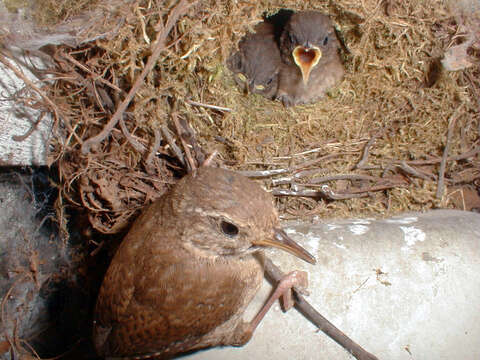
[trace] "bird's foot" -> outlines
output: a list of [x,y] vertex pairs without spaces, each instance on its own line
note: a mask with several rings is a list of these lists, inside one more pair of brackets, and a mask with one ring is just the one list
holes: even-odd
[[277,100],[281,101],[284,106],[286,107],[290,107],[295,105],[294,99],[293,98],[286,94],[278,94],[276,97]]
[[287,311],[293,306],[292,289],[301,293],[302,294],[309,294],[306,290],[308,283],[307,273],[303,271],[295,270],[283,277],[278,283],[273,293],[256,316],[245,328],[245,333],[251,335],[276,300],[282,297],[284,310]]
[[293,299],[292,290],[296,291],[303,295],[309,295],[307,290],[308,282],[308,274],[303,271],[296,270],[291,272],[284,277],[280,280],[277,286],[276,291],[283,292],[281,293],[283,308],[284,311],[288,311],[292,307],[294,303]]

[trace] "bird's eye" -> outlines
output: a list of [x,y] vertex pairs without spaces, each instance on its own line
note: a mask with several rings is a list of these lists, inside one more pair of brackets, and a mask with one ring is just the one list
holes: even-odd
[[273,78],[271,78],[267,80],[266,83],[267,86],[271,84],[273,80]]
[[263,91],[265,88],[265,86],[263,85],[255,85],[255,89],[261,91]]
[[327,45],[329,40],[328,36],[326,36],[323,41],[323,46],[326,46]]
[[240,74],[237,74],[237,76],[240,81],[245,82],[247,81],[247,78],[242,73],[238,73]]
[[222,220],[220,225],[221,227],[222,232],[226,235],[231,237],[235,237],[239,232],[239,230],[237,226],[229,222],[225,221]]

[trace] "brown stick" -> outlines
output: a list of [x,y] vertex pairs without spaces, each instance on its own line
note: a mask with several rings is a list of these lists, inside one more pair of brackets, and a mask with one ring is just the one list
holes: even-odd
[[145,152],[146,148],[145,146],[136,140],[128,130],[126,126],[122,115],[119,119],[120,128],[121,128],[123,134],[129,143],[133,146],[135,150],[142,154],[143,153]]
[[[34,84],[34,82],[29,79],[19,70],[14,66],[7,60],[5,55],[0,51],[0,62],[12,71],[14,72],[16,76],[22,80],[27,85],[39,95],[49,106],[51,111],[54,115],[54,120],[57,121],[59,120],[61,116],[65,117],[62,112],[58,107],[48,96],[44,94],[42,90]],[[75,137],[80,144],[82,139],[79,139],[77,134],[76,134],[68,123],[69,122],[65,122],[65,125],[68,129]]]
[[88,73],[93,76],[94,81],[98,81],[106,85],[112,89],[121,93],[124,91],[118,87],[107,80],[104,79],[86,66],[75,59],[69,54],[67,53],[61,52],[60,56],[69,61],[84,71]]
[[320,199],[324,195],[322,191],[308,189],[300,190],[278,189],[273,189],[271,193],[275,196],[285,196],[304,197],[308,197],[316,199]]
[[309,183],[312,184],[317,184],[331,181],[342,180],[366,180],[373,181],[378,179],[376,177],[360,174],[336,174],[338,175],[333,175],[320,177],[312,179]]
[[8,61],[4,55],[0,52],[0,62],[8,68],[15,73],[15,75],[23,81],[27,85],[32,89],[50,106],[51,110],[54,114],[56,119],[60,118],[59,117],[59,110],[56,104],[47,96],[29,79],[19,70]]
[[[318,312],[314,307],[310,305],[298,291],[297,292],[294,287],[294,294],[295,308],[317,327],[351,354],[358,360],[378,360],[378,358],[368,352],[337,328]],[[265,272],[268,279],[276,284],[285,276],[281,270],[269,259],[265,257]]]
[[46,115],[46,112],[41,112],[41,113],[37,118],[31,125],[29,129],[25,134],[21,135],[13,135],[12,138],[14,141],[21,142],[25,140],[36,130],[38,125]]
[[233,110],[229,108],[225,107],[215,106],[217,105],[205,104],[201,103],[190,100],[185,101],[190,105],[194,106],[198,106],[212,109],[224,112],[232,112]]
[[173,9],[169,16],[165,26],[161,28],[161,30],[158,35],[153,49],[152,54],[149,58],[145,67],[137,79],[125,98],[120,104],[112,117],[99,134],[90,138],[83,143],[81,149],[83,154],[89,153],[91,146],[99,143],[109,136],[112,130],[116,125],[143,82],[148,73],[152,70],[160,54],[165,48],[166,39],[168,35],[178,19],[193,3],[189,4],[187,0],[181,0],[179,4]]
[[364,168],[366,162],[368,161],[369,151],[371,147],[375,142],[379,135],[379,134],[372,136],[365,146],[364,147],[360,161],[354,166],[353,165],[353,169],[360,169]]
[[186,165],[189,167],[188,172],[191,172],[196,170],[197,168],[196,163],[193,158],[190,150],[189,145],[185,140],[183,134],[184,133],[183,129],[178,120],[177,114],[174,111],[171,116],[179,138],[181,142],[184,149],[185,156],[187,161]]
[[147,165],[151,165],[155,156],[156,156],[158,150],[161,144],[161,134],[159,129],[157,128],[156,128],[152,131],[154,131],[154,141],[153,146],[151,150],[146,159],[146,163]]
[[432,178],[426,174],[422,173],[423,172],[418,171],[414,168],[409,165],[404,161],[397,165],[397,166],[408,174],[412,175],[425,180],[430,181],[432,180]]
[[441,162],[440,164],[439,175],[436,197],[437,199],[441,199],[443,196],[444,182],[446,166],[448,155],[450,149],[452,133],[456,122],[458,110],[463,106],[461,104],[454,112],[449,119],[448,124],[447,137]]
[[161,129],[163,135],[167,142],[170,146],[173,152],[177,158],[183,166],[187,166],[183,155],[180,148],[176,145],[174,140],[167,126],[162,124]]

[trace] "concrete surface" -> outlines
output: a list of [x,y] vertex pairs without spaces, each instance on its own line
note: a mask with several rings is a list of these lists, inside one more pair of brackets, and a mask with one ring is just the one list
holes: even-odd
[[[319,221],[313,224],[290,223],[286,231],[296,240],[317,256],[318,265],[312,266],[279,251],[268,251],[272,259],[286,272],[296,269],[303,269],[309,272],[310,292],[308,299],[317,310],[360,345],[380,359],[401,360],[457,359],[471,360],[480,358],[480,310],[479,306],[480,290],[480,214],[468,212],[439,210],[424,214],[410,214],[385,220]],[[246,346],[239,348],[228,347],[207,350],[185,357],[190,360],[241,359],[354,359],[338,345],[320,332],[294,309],[284,314],[277,303],[266,317]],[[248,311],[251,318],[269,294],[271,287],[266,283]]]

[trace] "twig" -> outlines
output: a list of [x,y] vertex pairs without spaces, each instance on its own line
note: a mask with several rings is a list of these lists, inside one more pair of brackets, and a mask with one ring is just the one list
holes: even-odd
[[186,101],[189,105],[198,106],[212,109],[225,112],[232,112],[233,110],[229,108],[225,107],[216,106],[216,105],[205,104],[189,100]]
[[29,129],[25,134],[21,135],[14,135],[13,134],[12,139],[17,142],[21,142],[27,139],[37,128],[38,124],[42,121],[46,114],[46,112],[44,111],[42,111],[35,121],[32,123],[30,128]]
[[450,151],[452,133],[456,122],[458,110],[462,107],[462,103],[454,112],[449,119],[448,124],[447,137],[442,159],[440,163],[439,174],[436,196],[437,199],[442,199],[443,195],[445,172],[448,155],[449,149]]
[[313,153],[322,151],[326,149],[323,147],[318,147],[320,148],[316,148],[293,154],[288,156],[283,156],[275,157],[272,159],[279,160],[290,160],[294,158],[294,157],[298,157]]
[[180,124],[178,120],[177,114],[174,112],[172,114],[172,119],[174,123],[174,125],[177,131],[178,137],[179,137],[183,147],[187,161],[187,166],[189,167],[188,172],[190,172],[195,171],[197,167],[191,153],[189,145],[185,140],[183,134],[183,129]]
[[172,149],[175,155],[183,166],[185,166],[186,165],[185,160],[180,148],[176,145],[174,140],[169,130],[166,125],[162,125],[161,128],[163,135]]
[[320,191],[308,189],[300,190],[275,189],[273,189],[271,193],[275,196],[284,196],[305,197],[309,197],[313,198],[318,199],[322,198],[322,192]]
[[310,160],[303,163],[295,166],[291,169],[296,170],[297,170],[308,167],[327,160],[333,158],[341,156],[347,154],[347,152],[344,152],[340,153],[335,153],[323,156],[322,157]]
[[369,154],[369,150],[376,140],[380,135],[381,134],[375,134],[377,135],[373,135],[364,147],[361,159],[360,160],[353,168],[354,169],[360,169],[364,168],[364,164],[367,162]]
[[275,175],[287,173],[290,169],[271,169],[273,170],[268,170],[248,171],[236,171],[240,174],[246,177],[257,178],[269,177]]
[[321,177],[312,179],[310,182],[311,184],[315,184],[332,181],[341,180],[367,180],[372,181],[376,180],[376,178],[371,176],[359,174],[337,174],[339,175],[334,175]]
[[323,172],[323,173],[327,171],[326,169],[318,168],[315,169],[300,171],[296,173],[291,176],[284,177],[276,179],[272,179],[272,186],[276,186],[284,184],[290,184],[296,180],[297,180],[306,176],[315,175],[319,173],[319,172]]
[[320,189],[316,190],[308,189],[273,189],[271,193],[275,196],[285,196],[304,197],[308,197],[316,199],[339,200],[343,200],[347,199],[354,198],[368,197],[370,195],[365,193],[359,194],[344,194],[336,193],[327,185],[322,185]]
[[185,0],[181,0],[179,4],[174,8],[170,14],[164,27],[160,23],[157,25],[162,26],[161,30],[158,34],[152,53],[147,62],[144,68],[125,98],[120,104],[112,117],[99,134],[90,138],[83,143],[81,148],[83,155],[89,152],[92,145],[99,143],[109,136],[112,130],[118,122],[129,104],[142,84],[145,78],[155,65],[160,53],[164,50],[167,37],[177,20],[193,3],[189,3]]
[[[7,332],[6,327],[7,321],[6,314],[5,310],[6,304],[15,286],[22,281],[27,278],[29,278],[33,281],[31,274],[27,273],[23,273],[23,275],[19,276],[12,284],[8,290],[5,294],[1,302],[0,309],[0,321],[5,327],[4,331],[4,335],[6,339],[10,345],[11,352],[17,352],[16,344],[11,340]],[[16,330],[15,330],[13,335],[15,339],[15,335]],[[16,323],[14,328],[16,329]],[[16,358],[13,355],[12,358]]]
[[123,93],[124,91],[117,86],[106,80],[87,67],[86,66],[75,59],[69,54],[61,52],[60,57],[61,55],[64,59],[68,60],[81,69],[86,72],[94,76],[94,81],[98,81],[106,85],[116,91]]
[[[319,313],[312,305],[308,303],[302,295],[294,288],[293,291],[294,294],[295,308],[310,321],[322,331],[341,346],[358,360],[379,360],[375,356],[369,353],[351,339]],[[265,258],[265,273],[271,282],[278,283],[285,275],[270,259]]]
[[203,164],[205,161],[205,155],[195,136],[195,132],[190,124],[190,122],[184,119],[180,118],[180,121],[181,125],[185,132],[184,134],[186,139],[188,135],[188,141],[190,145],[195,156],[196,162],[198,164]]
[[216,150],[214,150],[206,159],[201,166],[212,166],[214,160],[218,154],[218,151]]
[[334,192],[328,185],[324,184],[319,191],[321,192],[323,198],[330,200],[343,200],[353,198],[369,197],[369,194],[364,192],[360,193],[342,193]]
[[14,72],[16,76],[22,80],[22,81],[36,92],[51,108],[51,111],[55,114],[55,118],[58,119],[59,117],[59,110],[56,104],[47,96],[29,79],[20,71],[9,62],[1,52],[0,54],[0,62],[10,69],[10,70]]
[[121,117],[120,115],[119,121],[120,127],[124,136],[125,136],[127,140],[139,153],[143,153],[146,149],[144,145],[139,142],[131,135],[126,126],[124,120],[123,113]]
[[[432,158],[425,160],[413,160],[409,161],[395,160],[391,160],[394,165],[402,164],[404,163],[410,165],[420,166],[425,165],[433,165],[441,162],[443,158]],[[476,155],[480,153],[480,145],[478,142],[473,145],[473,149],[466,152],[458,155],[452,156],[447,157],[447,161],[455,161],[467,159]]]
[[324,192],[330,197],[334,197],[338,199],[345,196],[349,197],[354,194],[358,194],[374,192],[386,190],[396,187],[402,187],[406,185],[405,183],[397,180],[392,181],[388,179],[376,178],[372,177],[371,181],[376,180],[378,184],[370,186],[358,188],[354,188],[347,191],[341,191],[334,193],[328,186],[323,184],[309,183],[301,184],[300,187],[321,187]]
[[408,165],[405,161],[403,161],[396,165],[401,168],[404,171],[409,174],[428,181],[432,180],[432,178],[425,174],[418,171],[412,167]]
[[406,185],[402,183],[391,183],[393,184],[378,185],[364,188],[354,189],[349,190],[348,195],[358,194],[375,192],[382,191],[398,187],[405,187]]
[[157,128],[156,128],[152,131],[154,131],[154,143],[151,150],[146,159],[146,163],[147,165],[151,165],[156,154],[160,146],[161,142],[161,137],[160,130]]
[[477,143],[473,149],[469,151],[459,155],[453,156],[447,158],[447,161],[454,161],[463,160],[474,156],[480,153],[480,147],[478,143]]

